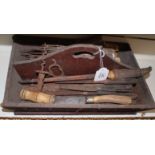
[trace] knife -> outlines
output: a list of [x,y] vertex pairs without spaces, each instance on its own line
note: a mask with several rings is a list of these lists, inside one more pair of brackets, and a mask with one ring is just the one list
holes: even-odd
[[[103,95],[99,96],[89,96],[87,97],[83,96],[79,97],[81,101],[82,99],[83,101],[83,103],[92,104],[110,103],[112,103],[124,105],[128,105],[132,104],[132,98],[131,96],[115,95]],[[55,95],[50,95],[45,93],[39,92],[34,91],[26,89],[22,89],[20,93],[20,99],[30,101],[36,103],[54,104],[56,103]],[[77,101],[79,101],[78,99]]]

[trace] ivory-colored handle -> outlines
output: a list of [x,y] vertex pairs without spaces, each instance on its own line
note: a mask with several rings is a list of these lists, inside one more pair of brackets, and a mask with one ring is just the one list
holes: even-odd
[[116,77],[115,78],[115,73],[111,70],[110,70],[108,75],[108,79],[114,80]]
[[132,103],[132,98],[128,96],[124,96],[114,95],[101,95],[103,96],[98,96],[88,97],[87,100],[88,103],[106,103],[104,102],[113,103],[125,105],[128,105]]
[[20,97],[21,99],[31,101],[35,103],[44,103],[45,104],[54,103],[55,99],[55,96],[53,95],[46,94],[41,92],[37,92],[26,89],[22,89],[20,93]]

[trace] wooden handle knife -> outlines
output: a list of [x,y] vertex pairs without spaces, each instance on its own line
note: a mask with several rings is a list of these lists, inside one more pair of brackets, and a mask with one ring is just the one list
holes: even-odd
[[111,95],[101,95],[103,96],[99,96],[87,97],[86,100],[87,103],[95,103],[93,104],[98,103],[113,103],[125,105],[129,105],[132,104],[132,97],[128,96]]

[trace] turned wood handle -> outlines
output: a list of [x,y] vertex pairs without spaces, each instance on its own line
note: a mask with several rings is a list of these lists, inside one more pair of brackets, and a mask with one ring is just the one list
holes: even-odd
[[98,96],[88,97],[87,100],[88,103],[105,103],[105,102],[109,103],[113,103],[125,105],[128,105],[132,103],[132,97],[128,96],[124,96],[114,95],[101,95],[103,96]]
[[45,93],[33,91],[26,89],[22,89],[20,93],[20,98],[23,100],[32,101],[30,102],[39,103],[46,103],[44,104],[54,103],[55,97],[54,95],[50,95]]

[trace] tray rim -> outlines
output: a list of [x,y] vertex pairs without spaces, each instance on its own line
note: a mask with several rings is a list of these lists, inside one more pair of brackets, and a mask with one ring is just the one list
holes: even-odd
[[[117,105],[112,105],[112,107],[110,107],[106,105],[95,105],[95,108],[94,106],[88,107],[90,106],[84,107],[81,108],[88,109],[103,109],[101,108],[110,109],[116,109],[117,107],[118,111],[120,109],[130,109],[135,110],[133,109],[138,108],[140,110],[145,110],[154,109],[155,107],[155,105],[153,97],[147,84],[144,78],[142,76],[142,79],[146,89],[147,89],[148,93],[151,98],[152,102],[148,107],[148,104],[146,109],[146,105],[140,105],[142,107],[139,107],[139,105],[140,104],[127,106]],[[13,70],[13,65],[14,61],[13,61],[15,54],[15,52],[13,52],[14,47],[16,43],[13,43],[12,48],[10,59],[8,71],[6,83],[5,90],[4,101],[3,99],[2,107],[12,109],[16,109],[25,108],[29,109],[29,108],[31,109],[32,107],[26,107],[18,105],[15,107],[7,104],[11,101],[8,100],[8,96],[9,90],[8,92],[9,85],[11,81],[9,77],[10,77]],[[73,109],[76,108],[78,109],[82,107],[79,107],[75,106],[75,108],[72,104],[72,107],[68,106],[68,107],[66,106],[62,108],[69,109]],[[52,107],[48,107],[48,108],[48,109],[61,108],[62,105],[57,106],[55,105]],[[137,66],[138,68],[139,66],[136,59],[134,55],[133,56],[133,58]],[[37,107],[37,109],[46,109],[47,107],[41,107]],[[36,109],[36,107],[33,107],[34,108]],[[129,46],[126,42],[125,44],[127,44]],[[133,53],[134,52],[130,51],[131,52]],[[108,42],[110,42],[109,40]]]

